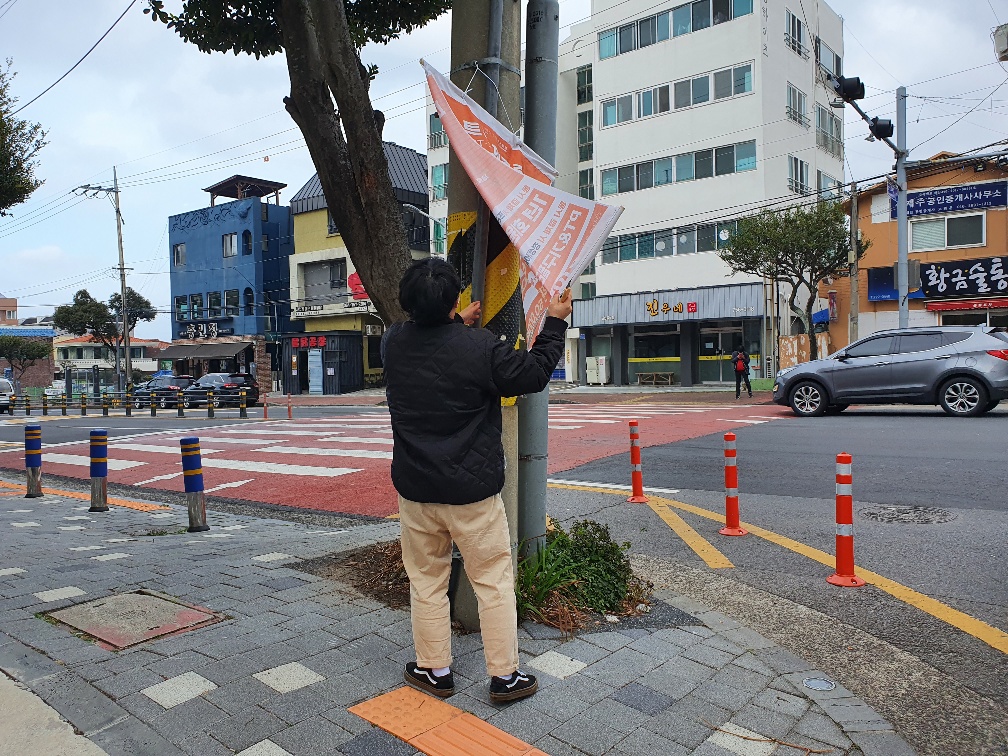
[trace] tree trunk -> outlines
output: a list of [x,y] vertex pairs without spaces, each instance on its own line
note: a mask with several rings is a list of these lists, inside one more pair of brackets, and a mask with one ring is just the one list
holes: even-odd
[[812,312],[817,296],[815,291],[813,290],[806,302],[805,313],[807,320],[810,345],[810,360],[818,360],[818,347],[816,337],[812,320],[813,316]]
[[377,118],[368,94],[368,80],[349,32],[342,0],[280,0],[277,21],[282,33],[291,86],[291,95],[284,100],[287,111],[302,132],[317,171],[327,204],[365,289],[386,324],[405,317],[398,303],[398,283],[411,260],[399,205],[393,191]]

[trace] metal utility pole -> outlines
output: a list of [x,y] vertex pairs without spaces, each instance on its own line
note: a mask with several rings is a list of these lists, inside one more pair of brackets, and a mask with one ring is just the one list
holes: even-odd
[[[518,261],[517,253],[489,211],[452,149],[449,158],[448,211],[448,261],[458,268],[463,287],[462,302],[482,301],[482,325],[510,344],[515,345],[519,335],[521,300],[517,277]],[[516,132],[520,125],[520,88],[521,4],[512,0],[464,0],[453,7],[451,42],[451,80],[509,129]],[[505,486],[502,492],[512,545],[518,542],[517,525],[518,420],[516,406],[502,406],[502,435],[506,464]],[[452,613],[467,629],[476,630],[479,626],[476,598],[471,586],[455,565],[453,581],[458,583]],[[487,277],[488,265],[493,275]],[[498,118],[499,107],[504,113]]]
[[909,284],[908,269],[908,223],[907,216],[906,135],[906,105],[907,95],[906,88],[901,86],[897,89],[896,100],[897,115],[896,132],[897,145],[896,158],[896,178],[898,190],[897,211],[897,235],[898,247],[897,276],[899,315],[899,328],[908,328],[909,321],[908,288]]
[[[558,76],[559,17],[559,0],[529,0],[526,19],[525,112],[524,142],[550,164],[555,164]],[[549,386],[543,391],[521,397],[518,403],[518,539],[532,554],[543,545],[546,527]]]
[[850,248],[848,260],[850,267],[850,303],[848,344],[858,340],[859,301],[858,237],[858,191],[856,182],[852,182],[851,186],[850,209]]
[[113,192],[117,226],[117,233],[122,304],[122,321],[125,368],[124,384],[121,388],[124,392],[130,384],[132,376],[127,297],[126,272],[124,257],[122,229],[122,219],[120,209],[120,196],[118,186],[116,166],[113,170],[114,180]]

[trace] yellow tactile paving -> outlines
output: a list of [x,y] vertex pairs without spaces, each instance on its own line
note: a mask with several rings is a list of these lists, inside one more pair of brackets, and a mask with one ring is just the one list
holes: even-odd
[[410,687],[405,686],[350,707],[349,711],[395,736],[407,741],[462,714],[462,711],[435,698]]
[[543,752],[470,714],[410,687],[406,686],[353,706],[349,711],[406,742],[428,756],[547,756]]
[[[144,512],[151,512],[171,509],[167,506],[121,499],[112,497],[108,497],[107,501],[109,505],[122,507]],[[43,493],[58,496],[86,501],[90,501],[90,494],[49,488],[44,486]],[[0,481],[0,488],[22,490],[25,486]]]

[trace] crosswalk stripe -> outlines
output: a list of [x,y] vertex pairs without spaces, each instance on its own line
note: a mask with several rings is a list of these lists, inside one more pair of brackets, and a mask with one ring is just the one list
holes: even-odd
[[294,476],[337,477],[362,471],[358,468],[330,468],[307,465],[299,465],[214,458],[203,460],[203,468],[225,469],[252,472],[270,473]]
[[[43,458],[43,462],[79,466],[90,466],[91,461],[89,456],[57,453],[44,453]],[[107,464],[110,470],[123,470],[145,465],[145,462],[113,459],[109,459]]]
[[[110,444],[113,451],[118,450],[133,451],[151,453],[161,453],[179,455],[180,450],[178,445],[169,446],[165,445],[136,444],[128,443],[114,443]],[[201,448],[201,454],[207,454],[220,453],[220,450],[209,448]]]
[[358,449],[287,447],[274,446],[252,450],[258,452],[276,454],[293,454],[307,456],[334,456],[373,459],[392,459],[392,452]]

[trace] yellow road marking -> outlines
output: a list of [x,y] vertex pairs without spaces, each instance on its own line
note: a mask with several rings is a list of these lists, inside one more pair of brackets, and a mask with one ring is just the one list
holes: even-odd
[[[109,496],[106,501],[110,505],[117,506],[145,512],[150,512],[171,509],[167,506],[126,500]],[[43,493],[86,501],[90,501],[90,494],[43,487]],[[0,488],[21,490],[25,486],[0,481]]]
[[[1004,653],[1008,654],[1008,633],[886,577],[860,567],[855,567],[856,574],[870,584],[900,600],[970,635]],[[756,536],[830,567],[836,566],[834,555],[744,521],[741,526]],[[651,497],[651,501],[688,512],[719,523],[724,523],[724,516],[697,506],[659,497]],[[580,486],[550,483],[548,487],[618,495],[626,492],[600,487]]]
[[732,568],[733,564],[719,551],[698,533],[663,501],[652,498],[647,502],[650,508],[711,568]]

